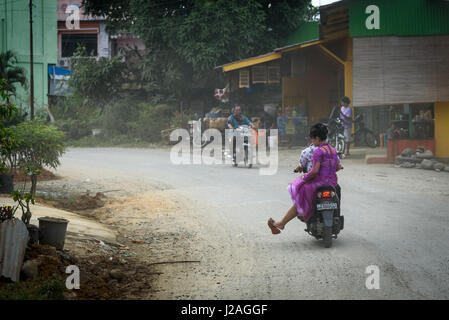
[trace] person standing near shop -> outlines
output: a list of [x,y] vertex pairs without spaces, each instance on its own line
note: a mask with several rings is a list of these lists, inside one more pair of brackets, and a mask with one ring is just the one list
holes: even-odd
[[342,105],[340,109],[340,118],[343,122],[344,126],[344,132],[346,148],[347,150],[345,155],[350,155],[350,147],[351,137],[352,121],[353,123],[352,116],[352,110],[349,106],[351,102],[349,98],[345,95],[341,100]]

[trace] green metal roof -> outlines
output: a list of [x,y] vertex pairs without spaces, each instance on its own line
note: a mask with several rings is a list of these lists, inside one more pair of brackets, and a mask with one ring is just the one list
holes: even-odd
[[[443,34],[449,34],[449,1],[441,0],[358,0],[349,2],[350,28],[350,35],[353,37],[394,35],[399,36],[440,35]],[[365,12],[367,7],[373,4],[379,8],[380,29],[368,29],[366,25],[366,21],[370,14]]]
[[284,46],[287,46],[304,42],[317,39],[319,38],[319,21],[315,21],[311,22],[306,22],[301,25],[292,35],[290,35],[287,41]]

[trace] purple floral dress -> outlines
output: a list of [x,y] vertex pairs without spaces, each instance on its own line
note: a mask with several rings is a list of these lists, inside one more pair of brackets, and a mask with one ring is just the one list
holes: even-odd
[[303,217],[305,221],[308,221],[314,212],[316,197],[316,191],[318,187],[328,185],[336,187],[337,183],[336,167],[339,162],[339,159],[336,150],[326,142],[324,142],[313,152],[313,168],[318,161],[320,164],[320,168],[318,174],[310,180],[309,173],[296,179],[288,186],[288,190],[299,215]]

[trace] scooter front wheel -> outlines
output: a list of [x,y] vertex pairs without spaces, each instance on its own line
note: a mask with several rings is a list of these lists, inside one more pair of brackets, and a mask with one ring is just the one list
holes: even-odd
[[249,158],[249,156],[248,147],[245,147],[244,153],[245,151],[244,160],[245,167],[250,168],[248,169],[252,168],[252,163],[250,163]]

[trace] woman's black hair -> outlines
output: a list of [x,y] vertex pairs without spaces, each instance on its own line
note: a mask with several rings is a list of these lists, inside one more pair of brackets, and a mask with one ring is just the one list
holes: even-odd
[[325,141],[327,138],[328,131],[327,127],[323,124],[322,123],[318,123],[314,125],[313,125],[310,130],[310,138],[313,138],[318,137],[321,141]]
[[347,96],[345,96],[341,98],[341,100],[343,103],[350,104],[351,101],[350,100]]

